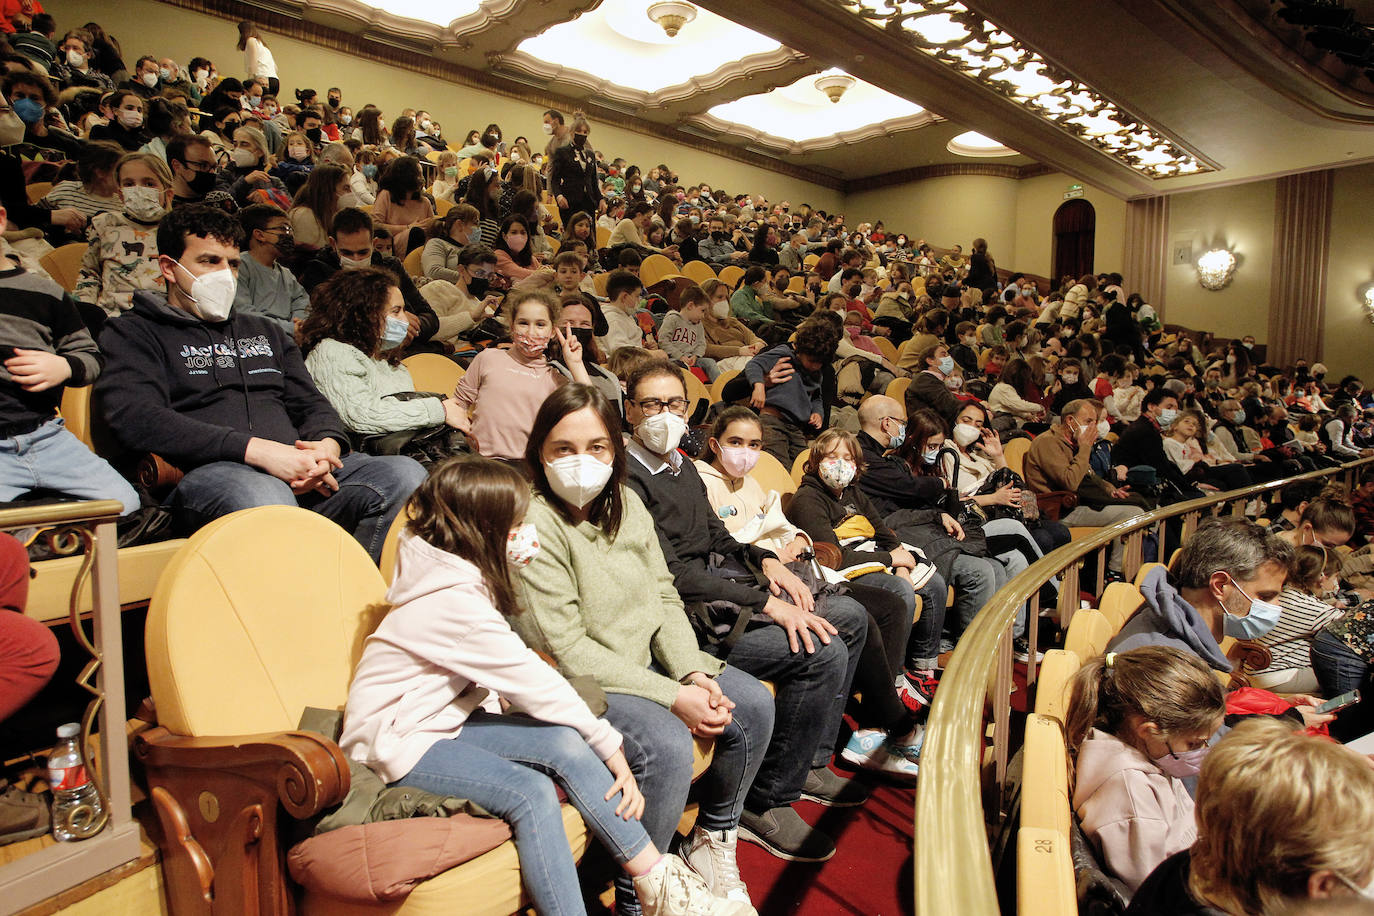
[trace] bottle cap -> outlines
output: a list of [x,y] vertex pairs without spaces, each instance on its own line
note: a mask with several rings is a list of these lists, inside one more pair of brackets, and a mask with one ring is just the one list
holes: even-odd
[[68,723],[58,727],[57,734],[59,738],[73,738],[80,734],[80,723]]

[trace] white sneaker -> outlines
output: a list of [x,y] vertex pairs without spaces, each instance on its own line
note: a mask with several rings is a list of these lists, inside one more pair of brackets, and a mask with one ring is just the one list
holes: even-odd
[[680,858],[671,854],[666,854],[648,873],[634,878],[634,886],[645,916],[758,916],[751,904],[727,900],[713,894],[701,877]]
[[680,847],[680,854],[688,866],[700,876],[713,893],[728,900],[751,905],[749,893],[740,875],[736,858],[737,830],[710,831],[697,825]]

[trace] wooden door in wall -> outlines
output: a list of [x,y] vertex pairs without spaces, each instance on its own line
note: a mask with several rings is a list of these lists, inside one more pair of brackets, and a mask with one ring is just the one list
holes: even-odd
[[1054,214],[1052,228],[1054,239],[1052,256],[1053,260],[1052,281],[1057,284],[1063,277],[1070,276],[1076,279],[1093,271],[1095,239],[1095,210],[1089,202],[1080,198],[1067,201],[1060,206]]

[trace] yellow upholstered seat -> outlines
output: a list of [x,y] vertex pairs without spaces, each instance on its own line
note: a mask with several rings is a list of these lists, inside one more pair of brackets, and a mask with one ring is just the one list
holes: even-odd
[[805,256],[802,261],[803,267],[807,271],[814,269],[820,259],[820,255],[812,253]]
[[911,377],[898,377],[889,383],[885,392],[886,396],[904,403],[904,399],[905,393],[911,383]]
[[52,182],[34,182],[26,185],[26,192],[28,200],[31,204],[35,204],[50,192],[53,186]]
[[739,280],[745,273],[744,269],[736,265],[728,265],[720,270],[719,275],[719,279],[729,287],[733,289]]
[[1069,699],[1069,686],[1072,678],[1082,664],[1076,652],[1065,649],[1054,649],[1046,652],[1037,676],[1036,687],[1035,714],[1063,722]]
[[749,476],[756,480],[765,491],[775,491],[781,494],[790,494],[796,491],[797,485],[790,474],[774,456],[766,452],[762,452]]
[[405,358],[401,364],[409,371],[416,390],[436,392],[446,395],[452,394],[458,382],[465,375],[465,370],[451,359],[435,353],[417,353]]
[[1007,441],[1003,446],[1003,450],[1007,465],[1012,470],[1024,479],[1024,462],[1026,454],[1030,451],[1031,440],[1018,437]]
[[1076,887],[1068,836],[1051,830],[1022,827],[1017,834],[1017,913],[1021,916],[1077,916],[1078,911]]
[[678,269],[676,264],[665,256],[657,254],[651,254],[642,261],[640,269],[640,280],[647,289],[665,280],[674,279],[685,276]]
[[408,275],[414,277],[419,276],[423,273],[422,264],[422,260],[423,248],[416,248],[408,253],[404,259],[403,263],[403,267]]
[[721,372],[712,383],[709,390],[711,403],[717,403],[723,401],[723,390],[727,384],[740,374],[740,370],[728,370],[730,371]]
[[791,470],[791,475],[795,484],[799,487],[805,474],[805,465],[810,456],[811,448],[806,448],[799,453],[793,463]]
[[443,217],[455,206],[454,202],[446,198],[439,197],[435,201],[435,212],[438,217]]
[[885,358],[890,362],[895,364],[898,358],[897,349],[888,338],[880,336],[876,336],[872,338],[874,343]]
[[[150,684],[160,724],[173,735],[217,739],[230,748],[238,742],[231,736],[271,737],[295,729],[305,708],[341,709],[365,639],[386,612],[384,581],[365,551],[346,530],[317,514],[299,508],[273,506],[236,512],[210,523],[191,538],[168,565],[150,603],[145,637]],[[510,914],[523,903],[514,845],[510,842],[420,884],[403,901],[362,907],[305,892],[303,907],[305,913],[431,914],[450,913]],[[576,813],[564,808],[564,826],[575,856],[585,849],[585,828]]]
[[1024,776],[1021,800],[1021,826],[1054,830],[1067,836],[1070,831],[1070,809],[1068,793],[1068,777],[1064,735],[1060,721],[1046,716],[1034,714],[1027,718],[1023,758]]
[[693,260],[685,263],[682,268],[681,273],[699,284],[703,283],[708,280],[716,278],[716,272],[706,263],[699,260]]
[[88,248],[86,244],[77,242],[64,245],[54,249],[45,254],[39,259],[39,263],[52,279],[69,292],[73,292],[79,277],[80,264]]
[[1149,571],[1157,567],[1163,566],[1163,564],[1155,562],[1156,563],[1142,563],[1135,576],[1134,583],[1137,588],[1142,584]]
[[609,246],[610,239],[612,234],[611,230],[603,226],[598,225],[596,228],[596,243],[598,248],[605,248]]
[[607,289],[610,276],[610,272],[605,272],[594,275],[593,280],[594,288],[597,295],[603,299],[607,297]]
[[687,368],[680,369],[683,378],[689,403],[687,416],[692,418],[702,402],[711,403],[711,395],[703,382]]
[[1104,615],[1096,609],[1080,610],[1073,615],[1065,641],[1065,648],[1076,653],[1083,662],[1092,659],[1102,654],[1105,648],[1117,631]]
[[1125,623],[1136,611],[1144,600],[1139,588],[1132,583],[1115,582],[1106,585],[1099,602],[1099,609],[1111,624],[1114,631],[1119,631]]

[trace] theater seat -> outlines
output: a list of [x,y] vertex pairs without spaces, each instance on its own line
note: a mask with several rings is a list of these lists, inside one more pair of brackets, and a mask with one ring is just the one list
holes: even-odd
[[728,265],[720,270],[719,275],[719,279],[733,290],[745,273],[744,269],[736,265]]
[[45,254],[39,259],[39,263],[52,279],[70,293],[74,291],[79,275],[81,261],[89,246],[79,242],[60,246]]
[[[386,612],[384,582],[368,555],[348,532],[318,514],[293,507],[261,507],[223,516],[194,534],[167,567],[150,603],[145,638],[149,679],[159,724],[136,738],[135,751],[146,767],[151,797],[163,829],[161,849],[171,911],[180,913],[287,916],[298,893],[305,913],[414,914],[460,913],[505,916],[524,906],[514,848],[510,842],[421,883],[404,900],[374,905],[351,904],[293,886],[280,859],[294,817],[309,817],[342,801],[350,781],[345,757],[331,740],[295,730],[305,708],[341,709],[365,639]],[[580,857],[587,840],[581,818],[565,806],[564,825],[573,854]]]
[[416,391],[427,391],[440,393],[447,396],[452,394],[458,382],[465,375],[465,370],[451,359],[436,353],[418,353],[405,358],[401,363],[410,374]]
[[408,276],[415,277],[419,276],[423,273],[422,262],[423,248],[416,248],[407,254],[403,262],[403,267]]

